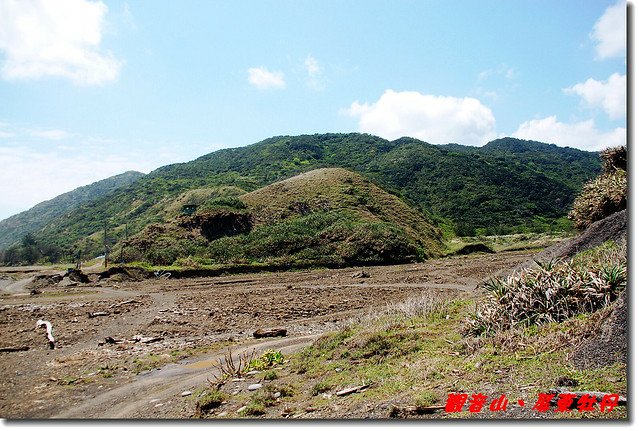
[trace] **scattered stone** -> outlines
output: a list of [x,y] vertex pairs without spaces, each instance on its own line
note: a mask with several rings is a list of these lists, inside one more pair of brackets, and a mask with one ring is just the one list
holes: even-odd
[[227,411],[223,411],[217,414],[218,417],[223,417],[228,415],[228,412]]
[[181,393],[182,398],[183,397],[191,395],[194,392],[190,391],[185,391]]
[[405,418],[411,416],[429,414],[433,414],[445,409],[445,405],[436,405],[432,406],[426,406],[422,407],[414,406],[401,407],[395,406],[391,406],[390,417],[397,418]]
[[351,276],[351,278],[370,278],[370,274],[362,270],[354,273]]
[[88,315],[89,318],[93,318],[101,316],[107,316],[111,313],[100,311],[96,311],[98,312],[89,312]]
[[281,392],[276,392],[273,394],[273,398],[277,399],[281,397]]
[[259,389],[262,388],[262,384],[258,383],[250,385],[249,385],[247,389],[250,391],[254,391]]
[[566,376],[562,376],[557,379],[556,384],[558,386],[570,387],[574,387],[578,385],[578,382],[574,379],[570,378]]
[[245,374],[248,376],[250,376],[255,375],[260,373],[260,371],[252,370],[254,371],[250,371]]
[[237,411],[236,409],[236,413],[240,414],[240,413],[244,412],[247,408],[247,406],[244,406],[240,407]]

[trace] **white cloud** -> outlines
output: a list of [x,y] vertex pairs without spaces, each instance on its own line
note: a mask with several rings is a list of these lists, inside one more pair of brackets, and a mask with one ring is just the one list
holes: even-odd
[[569,88],[564,89],[565,94],[574,94],[579,95],[588,106],[603,109],[611,119],[621,119],[625,117],[626,113],[626,75],[621,75],[615,73],[609,77],[607,81],[598,81],[591,78],[583,83],[579,83]]
[[596,22],[590,35],[591,39],[596,42],[596,59],[603,59],[617,57],[624,57],[626,53],[626,1],[622,0],[616,4],[607,8],[603,15]]
[[278,71],[272,72],[264,67],[248,68],[248,79],[249,83],[259,89],[280,88],[284,88],[286,85],[284,79],[283,73]]
[[33,130],[28,133],[34,137],[47,139],[50,140],[60,140],[65,139],[71,136],[68,132],[63,130],[53,129],[51,130]]
[[626,144],[626,129],[621,127],[607,132],[601,131],[597,129],[592,119],[587,121],[572,123],[564,123],[557,120],[556,116],[550,116],[542,119],[526,121],[519,126],[518,130],[514,132],[512,136],[516,138],[534,140],[549,143],[553,143],[560,146],[568,146],[589,151],[598,151],[608,147],[622,145]]
[[371,104],[355,102],[344,112],[359,119],[359,130],[389,139],[395,139],[405,136],[409,136],[433,143],[448,143],[452,142],[470,145],[482,145],[495,137],[495,119],[490,109],[474,98],[461,98],[427,95],[412,91],[398,92],[387,89],[377,102]]
[[484,81],[492,77],[502,77],[511,80],[515,77],[515,68],[509,67],[505,64],[502,64],[495,68],[487,69],[479,73],[477,77],[478,81]]
[[322,69],[316,59],[309,54],[305,60],[304,64],[307,74],[307,85],[311,88],[318,91],[324,89],[324,78]]
[[123,63],[116,59],[111,53],[100,49],[107,6],[100,1],[94,2],[83,0],[8,0],[0,2],[0,51],[4,53],[4,61],[0,70],[3,78],[7,80],[20,79],[36,79],[50,76],[67,78],[80,85],[97,85],[116,79]]

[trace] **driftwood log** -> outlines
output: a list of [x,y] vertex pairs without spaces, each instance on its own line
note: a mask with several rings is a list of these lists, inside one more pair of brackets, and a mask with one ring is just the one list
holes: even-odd
[[371,385],[360,385],[362,386],[350,387],[342,390],[335,393],[336,396],[344,396],[349,395],[353,393],[360,392],[365,389],[366,389]]
[[282,337],[287,335],[287,329],[285,328],[273,328],[271,329],[257,329],[253,334],[254,338],[279,337],[282,336]]
[[25,351],[29,350],[30,347],[28,346],[8,346],[4,347],[0,347],[0,352],[10,352]]
[[[573,391],[567,388],[559,387],[561,388],[554,388],[549,390],[548,393],[559,395],[564,394],[574,394],[575,396],[571,405],[569,408],[572,409],[577,408],[578,399],[585,395],[597,398],[597,402],[601,402],[604,396],[609,395],[609,393],[592,391],[593,392],[585,391]],[[621,406],[627,405],[627,398],[619,395],[618,401],[618,405]],[[557,403],[558,397],[555,397],[550,403],[554,405]]]
[[52,325],[49,321],[43,320],[38,320],[36,324],[36,329],[42,327],[46,328],[46,334],[48,341],[50,350],[55,348],[55,340],[52,334],[53,330],[52,329]]

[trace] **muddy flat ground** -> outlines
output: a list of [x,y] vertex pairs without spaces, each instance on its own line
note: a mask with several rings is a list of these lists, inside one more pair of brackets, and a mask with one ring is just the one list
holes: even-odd
[[[92,417],[161,418],[185,418],[192,414],[180,397],[181,392],[204,382],[215,361],[225,349],[252,346],[259,349],[274,348],[291,351],[307,345],[320,334],[338,328],[341,322],[364,313],[369,313],[427,290],[456,295],[468,295],[482,279],[527,260],[534,252],[518,251],[445,258],[416,264],[375,267],[251,274],[204,278],[125,281],[62,282],[43,286],[35,282],[37,275],[57,273],[48,268],[0,269],[0,348],[17,347],[29,350],[0,352],[0,418]],[[252,334],[257,328],[285,327],[288,332],[287,338],[254,340]],[[49,350],[44,330],[35,327],[39,318],[52,322],[57,348]],[[36,286],[40,293],[30,294]]]

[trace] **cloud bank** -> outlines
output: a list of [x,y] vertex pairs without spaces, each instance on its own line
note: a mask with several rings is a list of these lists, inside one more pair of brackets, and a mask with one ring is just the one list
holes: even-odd
[[517,130],[511,135],[516,138],[534,140],[549,143],[553,143],[560,146],[568,146],[589,151],[599,151],[605,148],[613,146],[625,145],[626,141],[626,129],[620,127],[608,132],[604,132],[597,129],[592,119],[585,121],[573,123],[564,123],[557,120],[556,116],[550,116],[545,118],[527,121],[521,124]]
[[595,50],[596,54],[596,58],[601,60],[616,57],[624,57],[626,54],[626,2],[622,0],[616,4],[607,8],[603,15],[596,22],[590,35],[591,39],[596,43]]
[[4,60],[0,69],[1,76],[6,80],[35,79],[47,77],[61,77],[69,79],[78,85],[96,85],[115,80],[119,73],[123,63],[109,52],[100,48],[108,8],[104,3],[81,0],[8,0],[0,2],[0,51],[4,53]]
[[572,87],[564,89],[565,94],[572,94],[580,96],[585,104],[590,107],[603,109],[608,115],[610,119],[623,119],[626,115],[626,75],[620,75],[614,72],[607,81],[598,81],[591,78],[584,82],[576,84]]
[[355,102],[344,112],[358,119],[359,131],[377,135],[390,140],[407,136],[434,143],[457,143],[471,145],[482,145],[495,138],[495,119],[490,108],[483,105],[478,99],[466,97],[460,98],[423,94],[413,91],[397,92],[389,89],[373,104]]
[[278,71],[271,72],[265,67],[248,68],[248,80],[251,85],[259,89],[282,88],[286,86],[283,73]]

